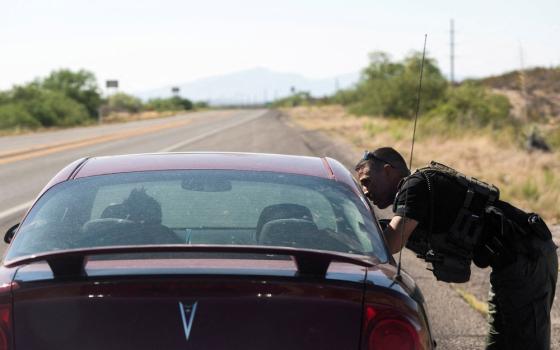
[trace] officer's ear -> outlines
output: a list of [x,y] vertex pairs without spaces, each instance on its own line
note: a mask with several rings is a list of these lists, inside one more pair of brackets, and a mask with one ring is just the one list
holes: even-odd
[[400,180],[402,177],[402,176],[399,170],[391,165],[389,164],[384,164],[383,169],[383,171],[385,175],[387,178],[395,180],[396,179]]
[[383,170],[385,174],[385,175],[390,176],[391,174],[395,169],[389,164],[384,164],[383,166]]

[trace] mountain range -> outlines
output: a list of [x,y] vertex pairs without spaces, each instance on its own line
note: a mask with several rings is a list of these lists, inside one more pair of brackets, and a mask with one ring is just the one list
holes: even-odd
[[311,79],[295,73],[282,73],[263,68],[255,68],[218,76],[204,78],[185,83],[180,83],[151,90],[135,92],[135,95],[145,100],[152,98],[173,96],[172,88],[179,88],[179,95],[194,101],[205,101],[212,105],[245,104],[259,104],[287,96],[295,92],[309,92],[312,96],[319,97],[333,94],[338,89],[348,88],[358,81],[360,74],[356,72],[323,79]]

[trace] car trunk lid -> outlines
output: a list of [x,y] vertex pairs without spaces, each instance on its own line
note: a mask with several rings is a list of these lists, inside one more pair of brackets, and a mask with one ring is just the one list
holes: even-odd
[[291,260],[225,259],[131,259],[90,261],[86,267],[87,277],[55,278],[48,264],[40,262],[24,266],[19,269],[15,279],[19,286],[14,291],[14,325],[16,349],[185,349],[359,349],[365,274],[366,268],[347,263],[331,263],[324,277],[299,275],[297,266]]

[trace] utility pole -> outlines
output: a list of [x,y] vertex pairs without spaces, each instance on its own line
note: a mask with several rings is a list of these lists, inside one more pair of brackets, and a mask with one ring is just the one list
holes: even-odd
[[453,85],[455,81],[454,70],[454,58],[455,60],[454,47],[455,43],[454,42],[454,21],[452,18],[450,21],[450,79],[451,85]]

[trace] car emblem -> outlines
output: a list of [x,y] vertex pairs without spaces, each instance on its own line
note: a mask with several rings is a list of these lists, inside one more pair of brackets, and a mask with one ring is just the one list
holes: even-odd
[[185,334],[187,342],[189,340],[189,336],[191,331],[197,305],[197,301],[191,304],[184,304],[181,302],[179,302],[179,306],[180,312],[182,319]]

